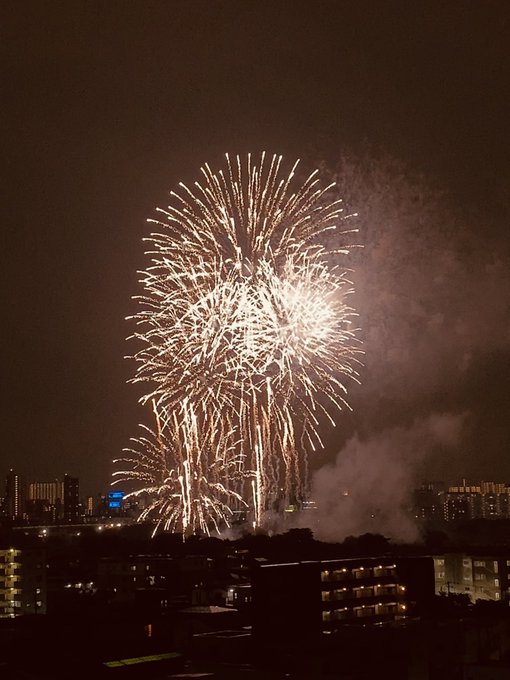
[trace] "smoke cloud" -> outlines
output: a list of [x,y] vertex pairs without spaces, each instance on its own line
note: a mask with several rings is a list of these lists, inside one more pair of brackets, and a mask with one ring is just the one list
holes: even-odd
[[335,462],[322,467],[313,476],[311,498],[317,502],[317,509],[308,513],[313,515],[312,527],[316,538],[328,541],[339,541],[350,535],[358,535],[366,533],[379,533],[397,542],[411,542],[419,539],[418,530],[409,512],[410,499],[417,471],[432,455],[447,455],[449,449],[458,445],[464,433],[467,414],[432,414],[426,418],[416,420],[409,426],[391,428],[364,440],[357,435],[353,436],[338,454]]
[[[506,229],[510,218],[510,206],[502,204],[480,215],[391,157],[370,150],[361,158],[345,156],[338,163],[335,176],[339,195],[343,197],[347,213],[358,212],[360,216],[348,224],[359,228],[359,234],[352,238],[364,247],[353,251],[351,262],[356,290],[353,301],[358,313],[364,352],[360,386],[352,385],[349,398],[354,414],[344,413],[327,443],[330,455],[345,447],[350,452],[357,432],[359,442],[384,441],[388,431],[398,432],[437,413],[470,412],[470,438],[452,446],[449,457],[433,457],[425,477],[452,481],[464,476],[474,479],[510,479],[510,459],[502,453],[508,449],[508,423],[510,419],[510,401],[506,387],[510,378],[510,256]],[[368,467],[381,467],[375,448]],[[415,468],[413,459],[405,463]]]

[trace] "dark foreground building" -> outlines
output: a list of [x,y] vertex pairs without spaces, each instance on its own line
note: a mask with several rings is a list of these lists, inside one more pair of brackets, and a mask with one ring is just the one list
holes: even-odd
[[258,644],[270,644],[276,639],[299,643],[303,639],[310,640],[335,631],[347,624],[383,624],[419,614],[425,603],[434,597],[434,570],[432,557],[408,558],[379,557],[342,560],[308,561],[283,564],[262,564],[255,569],[253,576],[253,635]]

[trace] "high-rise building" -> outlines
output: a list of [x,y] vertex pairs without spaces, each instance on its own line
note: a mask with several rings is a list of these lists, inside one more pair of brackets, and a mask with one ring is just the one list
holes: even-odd
[[427,482],[422,484],[420,488],[415,490],[414,495],[414,511],[417,518],[427,521],[440,521],[443,517],[444,491],[444,484],[440,482]]
[[415,490],[413,508],[415,517],[427,521],[464,522],[476,519],[498,519],[510,517],[510,486],[502,482],[484,481],[469,484],[464,478],[461,484],[453,485],[446,488],[441,484],[436,482],[423,483],[420,488]]
[[77,521],[79,514],[79,482],[78,478],[72,477],[66,474],[64,477],[63,486],[63,499],[64,521],[71,523]]
[[37,522],[47,522],[54,523],[58,521],[62,518],[64,489],[64,485],[62,481],[55,480],[47,482],[33,482],[28,485],[28,497],[26,505],[26,509],[29,520]]
[[94,500],[93,496],[88,496],[86,499],[86,506],[85,511],[87,516],[92,516],[94,513]]
[[41,500],[47,501],[48,504],[56,506],[58,499],[61,503],[64,495],[64,482],[56,480],[49,482],[34,482],[29,484],[28,491],[28,499],[32,501]]
[[11,469],[6,477],[5,490],[5,512],[6,516],[14,520],[23,518],[24,506],[24,499],[22,479],[16,472]]

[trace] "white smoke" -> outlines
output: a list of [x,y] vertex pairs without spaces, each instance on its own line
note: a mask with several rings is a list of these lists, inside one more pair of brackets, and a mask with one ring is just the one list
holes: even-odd
[[322,467],[313,476],[311,498],[317,503],[317,510],[311,511],[299,521],[305,524],[311,522],[315,537],[320,540],[339,541],[350,535],[358,535],[366,533],[379,533],[395,541],[412,542],[419,538],[418,530],[409,511],[411,496],[417,471],[432,455],[445,452],[459,443],[467,414],[446,414],[433,414],[426,418],[415,420],[410,426],[387,429],[364,440],[354,435],[338,454],[335,462]]

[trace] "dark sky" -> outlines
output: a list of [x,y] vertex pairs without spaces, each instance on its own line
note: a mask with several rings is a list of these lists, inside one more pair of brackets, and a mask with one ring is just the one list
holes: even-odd
[[[464,226],[482,251],[500,253],[486,294],[509,299],[507,245],[508,209],[504,220],[498,206],[507,205],[510,104],[510,7],[506,0],[469,2],[348,2],[301,1],[67,2],[2,2],[1,37],[3,159],[2,242],[2,434],[0,475],[12,465],[30,478],[51,478],[66,473],[79,475],[85,492],[107,488],[113,459],[144,417],[134,387],[124,384],[134,368],[122,357],[130,351],[125,340],[131,329],[123,318],[134,310],[130,296],[136,292],[136,270],[144,265],[142,238],[155,205],[166,205],[167,192],[180,180],[192,180],[203,161],[218,162],[223,152],[269,151],[324,160],[334,166],[339,155],[372,145],[401,160],[414,173],[423,173],[451,197],[451,204],[481,217]],[[464,397],[457,404],[458,385],[447,399],[442,384],[437,409],[453,414],[467,412],[476,426],[476,444],[459,448],[448,474],[510,477],[508,377],[508,342],[487,343],[488,349],[461,385]],[[479,332],[485,338],[508,336],[508,308],[501,304]],[[369,370],[354,398],[357,412],[374,413],[374,373]],[[473,253],[457,262],[458,282],[470,279]],[[479,273],[481,293],[470,322],[476,326],[479,309],[485,307],[483,267]],[[385,425],[380,410],[373,426],[381,431],[398,421],[395,412]],[[415,411],[434,410],[435,387]],[[497,437],[484,447],[483,432],[497,430]],[[454,337],[445,336],[438,347],[441,356]],[[382,360],[381,373],[396,369]],[[427,345],[433,358],[435,335]],[[359,429],[371,429],[361,417]],[[415,416],[398,410],[407,421]],[[388,391],[400,391],[388,381]],[[348,430],[359,428],[351,419]]]

